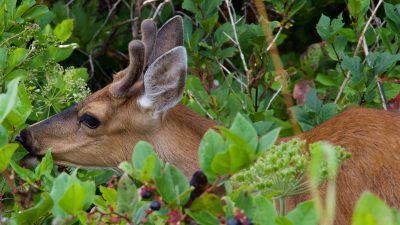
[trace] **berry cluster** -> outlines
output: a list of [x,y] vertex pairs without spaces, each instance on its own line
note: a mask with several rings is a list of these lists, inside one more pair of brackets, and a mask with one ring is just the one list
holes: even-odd
[[235,209],[234,217],[230,218],[227,222],[220,214],[218,217],[219,220],[221,224],[234,225],[253,225],[253,224],[249,218],[245,215],[244,211],[239,209]]

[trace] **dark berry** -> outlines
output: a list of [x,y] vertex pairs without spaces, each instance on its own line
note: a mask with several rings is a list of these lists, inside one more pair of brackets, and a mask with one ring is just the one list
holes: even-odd
[[158,211],[161,207],[161,203],[158,201],[152,201],[150,205],[150,209],[156,211]]
[[242,225],[241,221],[234,218],[230,218],[232,219],[229,219],[227,225]]
[[141,194],[141,197],[144,199],[148,199],[152,197],[152,192],[148,190],[143,190]]

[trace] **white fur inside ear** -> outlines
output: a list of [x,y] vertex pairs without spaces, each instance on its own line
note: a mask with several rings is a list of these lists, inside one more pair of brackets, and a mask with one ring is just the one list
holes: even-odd
[[138,99],[138,101],[139,105],[144,108],[151,108],[153,105],[153,101],[145,95],[144,95],[142,96]]

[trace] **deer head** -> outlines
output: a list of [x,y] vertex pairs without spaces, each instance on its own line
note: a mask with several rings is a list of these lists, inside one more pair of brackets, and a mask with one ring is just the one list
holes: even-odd
[[[120,162],[130,159],[133,147],[140,139],[152,143],[160,156],[165,160],[178,165],[188,174],[194,171],[197,164],[196,149],[202,135],[212,122],[206,122],[200,125],[195,123],[203,120],[183,106],[178,104],[182,97],[185,85],[187,65],[186,51],[183,46],[183,25],[181,17],[173,17],[157,31],[155,23],[151,20],[146,20],[141,23],[142,40],[134,40],[129,43],[129,65],[126,69],[115,74],[113,82],[74,106],[48,119],[35,124],[23,130],[17,139],[33,156],[41,156],[50,148],[53,155],[54,161],[59,164],[83,167],[116,167]],[[193,154],[182,154],[186,151],[194,151]]]

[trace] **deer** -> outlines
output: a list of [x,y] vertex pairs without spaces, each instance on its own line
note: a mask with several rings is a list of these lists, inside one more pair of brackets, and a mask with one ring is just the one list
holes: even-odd
[[[130,160],[133,148],[140,139],[152,144],[157,154],[165,161],[175,165],[188,177],[199,169],[197,150],[204,133],[216,126],[216,122],[198,115],[180,103],[185,87],[187,68],[187,55],[183,40],[183,22],[181,17],[176,16],[167,21],[159,30],[153,20],[144,20],[141,24],[142,40],[133,40],[128,44],[129,64],[127,68],[115,74],[112,83],[94,93],[81,102],[45,120],[32,125],[21,131],[16,138],[29,153],[29,157],[36,158],[43,156],[49,148],[56,164],[86,168],[116,168],[121,162]],[[296,137],[309,143],[325,140],[335,145],[343,147],[353,155],[343,163],[337,178],[337,207],[335,224],[350,224],[353,209],[358,198],[363,191],[368,190],[379,196],[390,206],[399,208],[400,204],[400,136],[400,113],[375,109],[359,108],[350,108],[313,129],[291,137],[277,139],[276,144]],[[309,195],[293,198],[290,204],[295,204]]]

